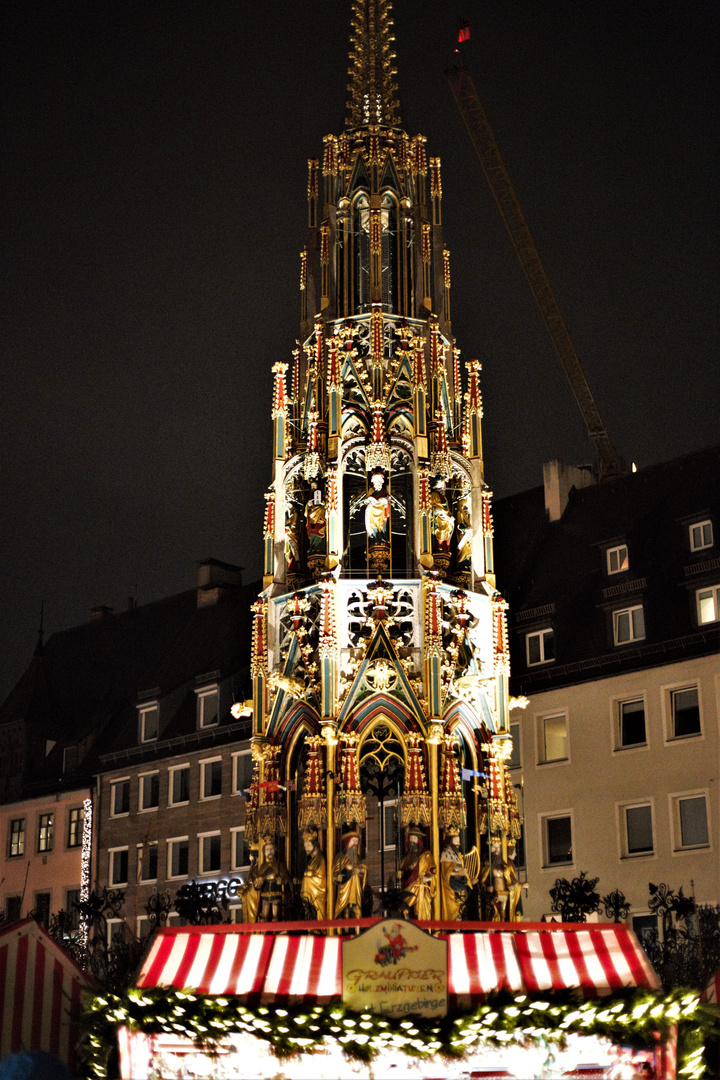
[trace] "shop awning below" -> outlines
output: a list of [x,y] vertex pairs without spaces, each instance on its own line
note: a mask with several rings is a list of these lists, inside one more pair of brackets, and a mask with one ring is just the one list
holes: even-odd
[[[571,926],[554,924],[516,924],[519,928],[448,934],[448,989],[450,1006],[476,1004],[491,991],[505,987],[516,993],[577,988],[587,996],[604,995],[626,986],[659,987],[659,982],[634,934],[624,924]],[[255,1005],[292,1002],[321,1003],[342,997],[341,938],[308,934],[252,933],[229,926],[197,928],[165,928],[158,931],[140,973],[137,987],[174,987],[211,995],[239,995]]]

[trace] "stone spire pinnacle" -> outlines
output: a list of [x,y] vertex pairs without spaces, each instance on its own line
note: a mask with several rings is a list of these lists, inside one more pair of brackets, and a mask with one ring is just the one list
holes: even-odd
[[371,124],[394,126],[400,123],[395,68],[396,55],[392,46],[393,42],[391,8],[390,0],[353,0],[352,28],[351,32],[347,119],[346,126],[351,128]]

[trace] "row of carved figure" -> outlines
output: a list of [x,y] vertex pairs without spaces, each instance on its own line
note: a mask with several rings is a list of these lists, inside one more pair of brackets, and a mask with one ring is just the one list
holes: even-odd
[[[451,831],[446,834],[441,856],[439,878],[433,854],[425,848],[425,835],[421,829],[409,828],[406,853],[401,865],[402,914],[409,919],[428,920],[433,919],[433,902],[439,884],[441,917],[445,921],[463,920],[470,890],[478,882],[492,894],[493,920],[512,921],[516,919],[521,887],[513,861],[514,845],[508,844],[508,857],[503,861],[499,842],[493,845],[494,865],[481,869],[476,849],[464,857],[461,851],[459,833]],[[267,836],[262,839],[259,855],[242,890],[244,922],[269,922],[284,918],[285,899],[290,883],[289,873],[278,855],[274,840]],[[332,878],[335,885],[334,919],[348,919],[361,917],[368,870],[360,855],[360,834],[357,829],[343,833],[340,852],[333,859]],[[306,831],[303,836],[307,862],[300,888],[300,898],[308,916],[320,920],[326,919],[328,885],[326,862],[315,831]]]

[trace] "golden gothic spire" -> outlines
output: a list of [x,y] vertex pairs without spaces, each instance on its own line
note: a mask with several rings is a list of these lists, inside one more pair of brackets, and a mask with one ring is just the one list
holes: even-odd
[[348,109],[347,126],[351,128],[371,124],[395,126],[400,122],[397,95],[397,86],[394,79],[396,55],[392,47],[393,42],[391,8],[389,0],[353,0],[348,97]]

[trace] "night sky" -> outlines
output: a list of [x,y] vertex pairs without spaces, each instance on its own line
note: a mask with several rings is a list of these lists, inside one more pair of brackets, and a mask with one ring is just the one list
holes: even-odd
[[[299,327],[299,251],[305,240],[307,158],[322,155],[322,135],[343,130],[350,4],[339,0],[39,0],[12,0],[2,17],[2,334],[0,698],[5,696],[32,656],[43,601],[46,634],[86,621],[92,606],[143,603],[193,586],[196,560],[210,555],[246,567],[246,581],[260,574],[263,493],[271,474],[270,367],[289,358]],[[579,464],[592,460],[582,423],[445,81],[461,13],[472,21],[470,67],[608,431],[626,460],[641,467],[716,443],[720,374],[716,353],[717,218],[718,4],[706,0],[397,0],[395,13],[401,107],[407,131],[427,134],[429,153],[442,156],[445,238],[451,252],[453,328],[464,356],[482,361],[486,476],[497,498],[541,483],[543,461],[558,455]]]

